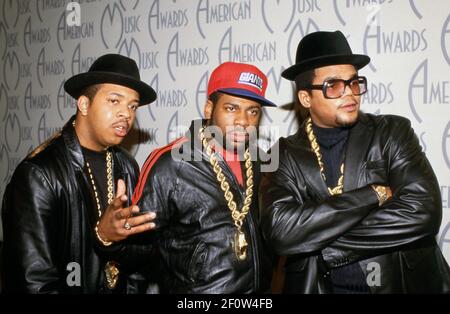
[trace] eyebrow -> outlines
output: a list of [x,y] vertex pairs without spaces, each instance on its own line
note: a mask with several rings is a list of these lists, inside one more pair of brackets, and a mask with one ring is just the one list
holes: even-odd
[[[118,97],[125,98],[125,96],[124,95],[117,92],[112,92],[108,95],[114,95]],[[134,98],[136,99],[132,99],[131,101],[136,101],[134,102],[140,103],[140,99]]]
[[[331,76],[324,78],[323,81],[333,80],[338,79],[342,79],[341,77],[335,76]],[[350,79],[354,78],[358,76],[358,72],[357,74],[356,72],[350,76],[349,79]]]
[[[225,105],[230,105],[235,107],[239,107],[240,109],[241,105],[234,103],[230,102],[226,102],[222,104]],[[262,106],[261,105],[257,106],[259,105],[252,105],[247,108],[245,109],[255,109],[253,108],[261,109]]]

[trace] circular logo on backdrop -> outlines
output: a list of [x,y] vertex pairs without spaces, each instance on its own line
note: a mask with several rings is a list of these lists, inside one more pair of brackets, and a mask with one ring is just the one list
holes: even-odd
[[159,103],[159,96],[158,98],[159,90],[159,76],[157,73],[150,82],[149,84],[155,91],[157,95],[157,97],[155,101],[151,104],[147,106],[148,110],[148,111],[153,122],[157,121],[156,120],[155,114],[153,113],[153,109],[154,107],[158,107]]
[[[413,74],[409,84],[408,99],[410,108],[413,115],[416,120],[420,123],[422,123],[422,119],[416,107],[415,99],[423,99],[422,103],[426,103],[426,93],[428,82],[428,59],[426,59],[420,63]],[[421,93],[422,98],[418,97],[415,97],[414,91],[422,92]]]
[[261,41],[246,41],[248,40],[241,41],[236,39],[233,35],[233,28],[231,25],[225,32],[220,41],[218,52],[218,57],[219,63],[230,61],[255,64],[256,63],[263,63],[274,62],[277,58],[277,44],[275,40]]
[[179,64],[178,52],[179,50],[179,33],[177,32],[172,38],[169,44],[169,48],[167,54],[167,66],[169,74],[173,81],[176,81],[174,74],[173,68]]
[[[290,26],[293,20],[295,13],[296,1],[294,0],[290,2],[284,0],[282,4],[280,0],[272,1],[274,0],[262,0],[261,10],[262,12],[263,21],[266,27],[271,34],[274,34],[274,29],[279,28],[282,32],[286,32]],[[277,17],[282,16],[287,16],[286,12],[291,12],[289,17],[285,19],[287,22],[284,26]],[[272,20],[272,17],[277,18],[277,19]]]
[[[15,28],[17,24],[19,17],[19,1],[15,0],[3,0],[3,21],[4,21],[7,28]],[[8,14],[5,13],[8,12]]]
[[338,4],[338,0],[333,0],[333,6],[335,13],[336,16],[341,24],[344,26],[346,25],[346,22],[343,17],[340,11]]
[[179,115],[178,110],[176,110],[170,119],[167,127],[166,136],[166,143],[169,143],[184,135],[188,128],[188,127],[180,125],[179,122]]
[[6,29],[3,23],[1,21],[0,24],[0,47],[3,47],[2,51],[0,50],[1,59],[3,59],[5,56],[7,49],[7,34]]
[[[268,87],[272,90],[276,90],[277,95],[279,95],[280,91],[281,84],[288,84],[292,86],[290,82],[286,80],[281,77],[281,72],[283,72],[285,68],[284,66],[281,66],[279,71],[278,71],[273,67],[270,68],[266,75],[268,80]],[[270,114],[266,114],[266,119],[271,123],[273,122],[272,117],[271,119]]]
[[160,1],[158,0],[154,0],[152,6],[151,4],[150,9],[148,15],[147,24],[149,32],[150,38],[155,45],[157,42],[155,34],[157,29],[159,29],[160,25]]
[[64,88],[65,80],[63,80],[60,85],[58,90],[57,101],[57,106],[58,114],[62,122],[63,121],[67,121],[72,115],[76,113],[77,107],[77,101],[71,96],[65,92]]
[[5,142],[9,152],[11,153],[13,152],[17,152],[20,146],[21,142],[21,126],[20,121],[16,113],[14,112],[15,113],[8,114],[8,115],[5,122],[5,127],[4,131],[5,137]]
[[75,48],[73,54],[72,53],[71,67],[71,71],[72,75],[75,75],[81,73],[87,72],[95,60],[96,58],[91,56],[87,56],[87,54],[83,52],[82,51],[82,47],[80,42]]
[[42,24],[43,20],[40,7],[40,2],[45,0],[36,0],[36,9],[37,15],[39,19],[39,20]]
[[9,51],[6,55],[4,59],[3,66],[3,71],[4,81],[8,90],[12,90],[10,89],[16,90],[19,84],[20,76],[20,65],[18,57],[16,53],[16,51]]
[[[29,122],[32,115],[33,117],[33,113],[39,110],[48,111],[52,107],[50,94],[41,94],[44,90],[40,90],[39,94],[33,93],[32,80],[27,85],[24,96],[24,112]],[[23,133],[27,130],[25,126],[23,129]],[[26,136],[22,136],[22,140],[25,140]]]
[[[71,11],[72,10],[70,6],[71,3],[76,2],[74,3],[78,3],[81,1],[77,1],[55,0],[36,0],[36,10],[39,21],[42,23],[44,22],[44,17],[47,17],[43,14],[42,13],[43,11],[49,15],[48,10],[57,10],[57,12],[59,12],[63,10]],[[65,3],[68,2],[67,4]]]
[[302,20],[298,20],[294,25],[289,33],[287,49],[289,65],[293,65],[295,63],[295,59],[296,51],[299,41],[306,35],[315,31],[319,31],[319,27],[313,19],[308,18],[306,22],[302,22]]
[[196,90],[196,106],[198,115],[203,118],[204,117],[203,108],[207,100],[208,95],[207,94],[208,80],[209,76],[209,72],[205,71],[201,76],[198,82]]
[[449,121],[444,131],[442,139],[442,146],[443,156],[447,166],[450,170],[450,121]]
[[65,46],[61,43],[65,36],[66,28],[66,11],[64,10],[59,19],[57,29],[57,42],[60,52],[63,53],[64,51],[63,46]]
[[[157,42],[156,35],[159,30],[166,29],[172,29],[179,28],[187,26],[189,22],[187,9],[180,9],[175,6],[171,11],[168,6],[168,1],[164,2],[166,10],[160,10],[160,0],[154,0],[150,8],[148,15],[147,24],[149,32],[150,38],[155,45]],[[176,4],[176,0],[172,0],[173,3]]]
[[62,127],[59,123],[57,126],[51,126],[56,124],[57,122],[53,119],[49,119],[49,123],[53,124],[48,126],[46,116],[46,112],[43,112],[40,119],[39,119],[37,131],[38,141],[38,143],[41,143],[53,136],[57,133],[61,131]]
[[8,105],[7,107],[8,99],[8,95],[7,90],[2,82],[1,84],[0,82],[0,115],[1,121],[4,121],[6,117],[8,110]]
[[[209,30],[213,32],[218,29],[210,26],[216,24],[221,24],[225,22],[229,25],[236,25],[243,21],[252,19],[252,12],[256,3],[256,1],[244,0],[229,2],[221,1],[199,0],[196,13],[197,29],[201,37],[204,39],[208,36],[214,36],[214,33],[205,35],[205,31]],[[207,27],[203,27],[203,25],[207,25]]]
[[440,238],[439,241],[439,247],[440,247],[442,252],[449,252],[450,250],[450,221],[444,228]]
[[28,57],[30,57],[29,46],[35,44],[45,44],[51,41],[50,27],[36,28],[36,24],[34,25],[31,24],[31,15],[27,20],[23,29],[23,44]]
[[200,66],[209,64],[208,47],[189,47],[185,48],[185,44],[180,40],[179,32],[176,32],[170,41],[168,49],[166,58],[168,71],[171,78],[175,83],[176,79],[176,69],[180,68],[184,68],[196,66]]
[[0,173],[2,173],[5,175],[4,176],[1,182],[4,184],[6,184],[8,179],[9,171],[10,173],[10,168],[9,155],[8,150],[4,144],[3,144],[0,150]]
[[29,100],[32,98],[32,84],[30,81],[27,86],[25,91],[24,104],[24,111],[28,120],[29,121],[30,121],[30,117],[28,108],[31,107],[31,101],[26,101]]
[[105,48],[109,49],[111,47],[117,48],[121,42],[124,32],[124,26],[122,9],[120,7],[117,3],[111,4],[109,3],[105,8],[102,14],[100,22],[100,30],[101,38]]
[[30,57],[30,53],[28,49],[28,42],[30,41],[31,33],[31,15],[27,20],[24,29],[23,39],[25,51],[28,57]]
[[130,0],[125,0],[127,1],[120,0],[120,4],[122,8],[124,11],[128,11],[135,10],[138,4],[139,4],[139,0],[132,1]]
[[118,53],[124,55],[125,55],[135,60],[139,69],[141,69],[141,53],[140,48],[138,43],[133,36],[132,38],[124,39],[122,42],[119,47],[119,49]]
[[414,0],[409,0],[410,5],[412,10],[416,16],[417,18],[422,19],[423,16],[422,15],[418,9],[417,10],[416,1]]
[[441,47],[443,54],[445,60],[450,67],[450,56],[449,52],[450,44],[450,14],[449,14],[444,22],[441,34]]
[[45,47],[43,47],[40,52],[38,56],[37,69],[37,76],[40,87],[43,88],[43,84],[41,78],[44,74],[45,64]]

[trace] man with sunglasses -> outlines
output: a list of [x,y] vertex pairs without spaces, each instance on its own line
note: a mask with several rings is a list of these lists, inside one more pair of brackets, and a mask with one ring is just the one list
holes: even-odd
[[408,120],[399,116],[366,114],[359,111],[361,95],[368,91],[366,78],[358,75],[358,70],[370,62],[369,56],[353,54],[345,36],[340,32],[320,32],[305,35],[297,47],[296,64],[282,72],[283,77],[296,83],[298,101],[310,113],[295,135],[279,139],[280,165],[277,171],[265,176],[261,186],[262,229],[267,240],[278,255],[286,257],[284,291],[290,293],[445,293],[450,291],[450,270],[435,240],[441,222],[442,208],[439,185],[431,167]]

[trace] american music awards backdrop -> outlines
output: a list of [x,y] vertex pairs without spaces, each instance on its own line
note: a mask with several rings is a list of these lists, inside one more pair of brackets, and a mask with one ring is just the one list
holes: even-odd
[[280,76],[281,71],[294,63],[297,44],[304,35],[317,30],[340,30],[347,36],[354,52],[368,54],[373,61],[359,73],[368,77],[370,90],[361,98],[364,112],[401,115],[409,118],[436,173],[441,187],[443,211],[443,221],[438,240],[446,258],[450,260],[450,1],[402,0],[124,0],[82,0],[74,2],[62,0],[0,0],[0,197],[18,163],[35,147],[60,129],[68,118],[76,111],[75,101],[62,90],[65,80],[75,74],[86,71],[96,58],[105,53],[119,53],[136,59],[144,80],[156,89],[159,98],[153,104],[139,109],[134,130],[125,144],[141,165],[153,148],[164,145],[184,132],[192,119],[202,116],[206,95],[208,75],[219,63],[230,60],[255,64],[267,74],[269,81],[267,97],[278,104],[278,109],[265,109],[260,144],[266,149],[280,136],[286,136],[296,131],[298,122],[291,83]]

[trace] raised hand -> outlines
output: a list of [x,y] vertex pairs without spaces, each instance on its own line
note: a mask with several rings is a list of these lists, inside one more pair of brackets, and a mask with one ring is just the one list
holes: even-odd
[[119,178],[118,182],[116,194],[114,199],[104,212],[98,224],[98,234],[105,242],[115,242],[123,240],[131,235],[147,231],[153,229],[156,225],[152,222],[155,218],[157,214],[150,212],[141,215],[133,216],[139,213],[139,207],[135,205],[127,207],[123,207],[128,198],[126,194],[126,187],[123,180]]

